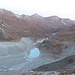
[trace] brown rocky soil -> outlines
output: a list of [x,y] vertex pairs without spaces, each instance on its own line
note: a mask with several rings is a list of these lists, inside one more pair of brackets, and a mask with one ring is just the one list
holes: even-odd
[[[3,8],[1,13],[0,11],[0,28],[1,32],[0,33],[2,36],[0,36],[0,41],[6,40],[7,41],[15,40],[22,37],[32,37],[37,39],[40,38],[52,37],[56,37],[51,35],[53,34],[51,33],[59,32],[59,36],[57,36],[58,37],[53,39],[53,38],[51,39],[54,40],[58,40],[56,39],[60,40],[67,40],[68,38],[72,38],[68,40],[72,40],[74,37],[75,30],[74,32],[75,26],[75,21],[73,21],[69,19],[63,19],[56,16],[47,17],[43,17],[37,14],[34,14],[30,16],[26,15],[22,14],[24,15],[17,15],[10,11],[4,9]],[[71,34],[73,34],[71,37],[67,37],[67,35],[70,36],[70,32],[68,32],[66,31],[71,31]],[[65,39],[64,38],[65,36]]]

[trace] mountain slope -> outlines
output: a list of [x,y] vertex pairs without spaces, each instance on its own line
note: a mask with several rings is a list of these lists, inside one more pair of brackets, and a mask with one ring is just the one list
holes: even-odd
[[0,9],[0,28],[3,34],[4,35],[0,36],[0,41],[2,41],[2,39],[5,40],[10,40],[8,41],[13,40],[20,39],[22,37],[32,37],[38,39],[36,38],[41,38],[52,37],[50,36],[54,37],[56,37],[51,34],[55,33],[60,33],[62,31],[69,30],[69,28],[74,28],[75,24],[75,21],[69,20],[71,19],[66,19],[60,18],[56,16],[47,17],[43,17],[37,14],[37,13],[30,16],[28,15],[23,15],[25,14],[21,15],[15,14],[12,12],[4,9]]

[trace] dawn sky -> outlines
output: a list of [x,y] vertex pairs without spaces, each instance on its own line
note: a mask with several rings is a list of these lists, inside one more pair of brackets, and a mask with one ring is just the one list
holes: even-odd
[[0,0],[0,8],[4,8],[5,9],[10,10],[17,14],[22,14],[31,15],[35,13],[39,13],[37,14],[44,16],[49,16],[56,15],[62,18],[69,18],[75,20],[75,8],[74,10],[75,6],[75,0]]

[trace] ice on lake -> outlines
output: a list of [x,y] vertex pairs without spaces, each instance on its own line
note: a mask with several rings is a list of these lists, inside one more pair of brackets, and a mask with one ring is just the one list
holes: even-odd
[[29,56],[29,58],[32,58],[39,57],[40,53],[40,52],[38,48],[35,48],[31,50]]

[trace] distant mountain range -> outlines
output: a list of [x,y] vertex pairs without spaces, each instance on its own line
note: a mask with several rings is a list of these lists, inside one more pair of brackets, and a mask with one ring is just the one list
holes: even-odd
[[[14,14],[13,12],[3,9],[0,9],[0,41],[8,41],[20,39],[22,37],[32,37],[36,39],[41,38],[51,37],[55,37],[56,36],[57,38],[61,38],[61,40],[65,40],[69,39],[69,37],[73,40],[75,36],[75,21],[71,20],[67,18],[66,19],[64,18],[60,18],[57,16],[43,17],[39,15],[36,13],[30,16],[28,15],[23,14],[23,15]],[[54,34],[58,33],[57,34],[57,35]]]

